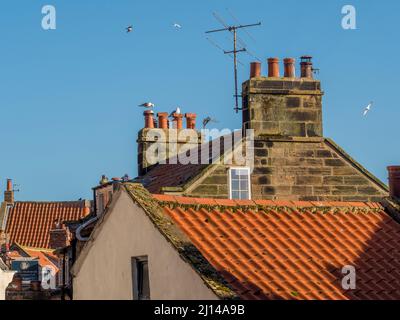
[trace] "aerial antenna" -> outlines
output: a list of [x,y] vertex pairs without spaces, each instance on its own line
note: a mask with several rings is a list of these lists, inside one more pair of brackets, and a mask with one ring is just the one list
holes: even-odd
[[238,29],[243,29],[255,26],[260,26],[261,22],[253,24],[241,25],[243,24],[228,26],[214,11],[213,13],[214,17],[224,26],[224,28],[211,30],[205,32],[206,34],[219,32],[226,31],[233,33],[233,50],[229,51],[224,50],[224,54],[229,54],[227,55],[233,54],[234,64],[234,70],[235,92],[235,106],[234,110],[238,113],[241,108],[239,108],[238,97],[239,97],[238,92],[237,69],[237,64],[238,62],[237,57],[237,53],[241,52],[245,52],[247,51],[245,47],[238,49],[237,46],[238,39],[237,32]]

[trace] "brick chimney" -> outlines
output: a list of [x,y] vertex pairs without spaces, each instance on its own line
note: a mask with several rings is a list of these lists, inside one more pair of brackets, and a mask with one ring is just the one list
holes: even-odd
[[55,249],[61,248],[65,247],[69,245],[69,238],[68,231],[66,227],[60,220],[61,219],[56,219],[58,220],[55,220],[52,228],[50,231],[50,239],[49,244],[50,248]]
[[13,184],[11,179],[7,179],[7,184],[6,191],[4,193],[4,201],[8,203],[14,203],[14,195]]
[[394,198],[400,199],[400,166],[390,166],[386,169],[388,169],[389,177],[389,182],[390,196]]
[[[148,111],[144,111],[144,128],[139,131],[137,140],[138,146],[138,173],[140,177],[145,174],[153,168],[154,164],[148,161],[146,154],[151,146],[158,142],[163,143],[165,147],[164,150],[159,150],[159,159],[164,160],[171,157],[176,156],[182,145],[189,143],[194,147],[199,145],[202,143],[203,139],[200,131],[196,131],[196,114],[192,113],[181,114],[173,113],[172,127],[169,126],[168,112],[160,112],[157,114],[158,120],[158,128],[154,123],[154,115]],[[189,141],[187,139],[184,135],[181,138],[180,133],[184,134],[187,128],[197,134],[197,142]],[[183,119],[184,115],[186,119],[186,128],[185,130],[183,127]]]
[[311,57],[305,56],[301,58],[301,76],[296,78],[295,73],[295,61],[292,57],[284,59],[284,77],[280,77],[279,64],[279,58],[272,58],[268,59],[268,77],[263,76],[259,76],[255,70],[261,69],[261,67],[255,67],[252,63],[251,70],[250,79],[242,84],[243,104],[243,127],[246,129],[254,129],[256,135],[286,137],[323,137],[322,124],[322,99],[323,93],[321,89],[320,81],[313,79],[312,73],[313,73]]

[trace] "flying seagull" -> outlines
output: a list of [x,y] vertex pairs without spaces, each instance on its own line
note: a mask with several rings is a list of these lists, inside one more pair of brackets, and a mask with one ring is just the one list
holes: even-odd
[[180,24],[176,23],[174,23],[173,26],[174,28],[181,29],[182,27]]
[[373,104],[373,102],[370,102],[366,108],[364,109],[363,116],[366,116],[371,109],[371,108]]
[[131,25],[127,27],[126,28],[126,32],[129,33],[133,31],[133,26]]
[[174,114],[181,114],[181,111],[179,107],[177,107],[175,111],[172,111],[170,115],[169,116],[169,117],[173,117]]
[[146,102],[140,105],[138,106],[140,107],[149,108],[153,108],[156,106],[151,102]]
[[203,123],[203,130],[207,125],[207,124],[211,122],[213,123],[217,123],[219,121],[212,119],[212,118],[208,116],[209,117],[205,117],[207,118],[203,119],[202,125]]

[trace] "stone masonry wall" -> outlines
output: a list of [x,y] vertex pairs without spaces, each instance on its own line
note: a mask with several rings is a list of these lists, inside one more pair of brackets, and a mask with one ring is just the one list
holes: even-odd
[[[252,192],[252,199],[276,199],[314,201],[380,201],[382,197],[387,196],[387,190],[370,178],[322,139],[318,141],[271,141],[260,139],[255,142],[255,166],[251,176]],[[229,194],[228,185],[228,166],[219,165],[217,169],[207,176],[186,195],[200,197],[228,198]]]

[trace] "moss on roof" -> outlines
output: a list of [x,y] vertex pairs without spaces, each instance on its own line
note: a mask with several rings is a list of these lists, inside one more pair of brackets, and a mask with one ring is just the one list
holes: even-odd
[[225,280],[218,272],[205,258],[189,239],[173,222],[164,212],[158,201],[154,199],[150,193],[140,184],[132,183],[124,183],[124,187],[134,202],[142,208],[153,223],[164,236],[174,247],[179,253],[183,260],[190,264],[203,280],[208,287],[213,290],[216,295],[222,299],[238,299],[238,295],[228,285]]

